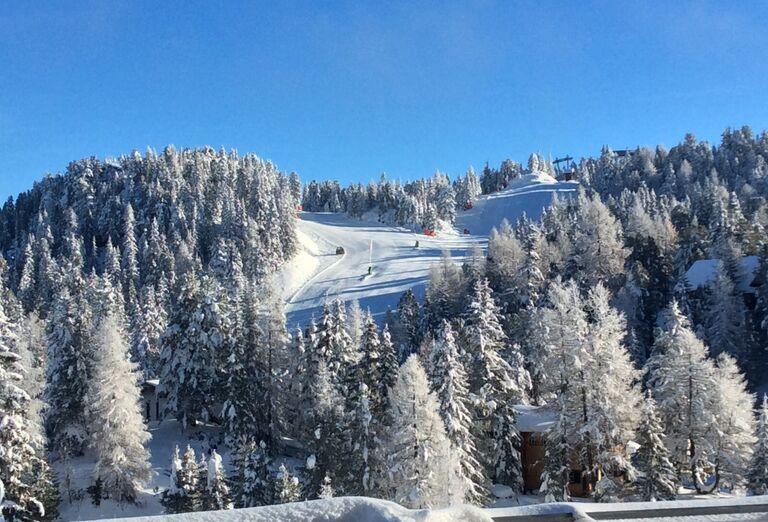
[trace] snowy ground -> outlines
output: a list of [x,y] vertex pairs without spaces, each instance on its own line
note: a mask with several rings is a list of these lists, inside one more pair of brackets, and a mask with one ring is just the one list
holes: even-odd
[[[78,492],[81,496],[75,495],[70,503],[65,482],[66,466],[59,462],[56,466],[61,481],[60,486],[62,501],[60,507],[60,520],[68,521],[150,516],[163,514],[164,509],[160,502],[160,494],[169,484],[170,457],[177,444],[182,453],[187,445],[191,445],[199,459],[213,447],[221,454],[225,465],[229,472],[230,458],[228,450],[221,440],[221,428],[214,426],[206,426],[196,429],[190,437],[190,432],[182,433],[180,424],[173,420],[168,420],[161,423],[151,422],[149,428],[152,437],[148,446],[151,456],[151,462],[155,475],[149,486],[142,492],[138,505],[120,505],[108,500],[102,501],[101,506],[94,506],[85,490],[90,484],[91,474],[94,464],[94,457],[86,455],[71,462],[72,490]],[[294,473],[298,460],[287,458],[276,462],[275,467],[282,462]]]
[[[176,443],[183,450],[187,444],[191,445],[197,454],[208,449],[207,444],[202,443],[202,436],[190,438],[182,434],[179,424],[173,420],[161,423],[153,422],[149,426],[152,437],[149,444],[152,465],[155,475],[151,484],[144,490],[137,506],[129,505],[120,506],[110,501],[103,501],[100,506],[94,506],[85,490],[89,484],[95,459],[88,455],[76,459],[68,466],[58,463],[56,467],[61,481],[60,487],[62,499],[60,507],[60,519],[65,520],[81,520],[163,514],[163,508],[159,502],[159,492],[167,487],[169,479],[168,474],[170,458]],[[71,489],[84,496],[79,499],[77,494],[69,501],[66,484],[67,467],[71,468],[72,484]],[[214,429],[209,435],[216,436],[218,430]]]
[[[553,193],[574,193],[577,182],[559,182],[543,173],[525,175],[501,192],[478,198],[471,210],[458,212],[454,230],[440,232],[437,237],[431,237],[403,228],[384,225],[373,220],[357,220],[341,214],[319,213],[302,213],[298,226],[303,251],[282,273],[287,304],[288,324],[292,327],[298,324],[305,325],[312,315],[318,316],[324,301],[338,297],[346,301],[358,300],[363,309],[369,308],[380,322],[388,307],[394,308],[401,294],[410,287],[419,297],[423,292],[430,266],[440,258],[443,250],[449,250],[454,258],[461,259],[475,246],[486,247],[488,234],[506,217],[512,224],[523,212],[536,219],[551,201]],[[345,248],[346,255],[335,255],[337,246]],[[368,265],[373,266],[373,275],[367,276]],[[417,240],[420,248],[414,248]],[[469,235],[463,233],[467,228]]]

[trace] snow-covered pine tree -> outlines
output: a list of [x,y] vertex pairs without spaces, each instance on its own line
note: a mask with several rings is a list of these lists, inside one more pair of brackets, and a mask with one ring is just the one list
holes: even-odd
[[360,359],[356,366],[357,371],[355,373],[358,383],[362,382],[366,385],[372,409],[380,412],[382,408],[381,396],[379,396],[381,345],[379,335],[378,328],[369,310],[364,316],[360,347]]
[[556,398],[558,420],[546,433],[544,469],[541,478],[540,493],[545,493],[545,502],[564,502],[570,500],[568,487],[570,475],[570,460],[571,447],[568,441],[569,440],[567,413],[564,394]]
[[516,287],[514,283],[522,265],[524,252],[508,221],[503,219],[498,229],[494,227],[489,235],[488,246],[488,259],[486,265],[487,276],[492,287],[501,301],[513,303],[516,299]]
[[161,366],[163,372],[161,376],[161,391],[167,398],[164,412],[179,419],[184,428],[208,417],[215,417],[212,408],[224,387],[220,385],[219,368],[228,355],[231,336],[229,308],[216,282],[206,275],[199,284],[193,274],[184,274],[175,305],[170,317],[168,326],[162,337]]
[[232,449],[244,440],[262,441],[269,433],[269,426],[262,425],[258,421],[263,419],[263,395],[260,388],[266,377],[263,373],[264,361],[260,359],[264,337],[255,289],[247,285],[240,299],[241,309],[236,312],[240,314],[237,322],[236,341],[228,344],[230,352],[226,364],[226,398],[222,410],[227,445]]
[[725,267],[725,263],[719,262],[705,311],[704,326],[707,344],[711,347],[713,357],[725,352],[736,358],[742,364],[748,363],[749,354],[747,347],[749,335],[746,329],[746,312],[742,293],[736,286]]
[[586,360],[576,367],[578,379],[574,379],[581,388],[571,400],[578,403],[576,409],[580,418],[577,422],[581,453],[584,459],[583,469],[596,478],[600,474],[609,477],[632,471],[632,465],[626,458],[624,449],[633,438],[638,418],[636,412],[642,399],[636,385],[641,375],[634,367],[624,343],[626,336],[626,322],[623,315],[610,305],[610,292],[599,282],[588,294],[586,305],[590,319],[585,345]]
[[351,340],[351,344],[355,350],[359,349],[361,338],[362,337],[365,315],[357,299],[351,301],[347,315],[347,332]]
[[58,291],[47,325],[48,365],[46,395],[47,410],[46,426],[52,448],[63,456],[79,454],[84,449],[87,439],[87,424],[85,416],[88,381],[91,372],[92,354],[90,334],[90,316],[85,307],[81,285],[76,285],[76,293],[72,293],[70,284]]
[[649,390],[643,403],[640,422],[637,432],[639,447],[634,457],[639,475],[640,491],[644,501],[672,500],[676,497],[679,484],[676,470],[669,458],[669,452],[664,442],[665,438],[664,429],[656,410],[656,404]]
[[598,282],[602,282],[615,291],[624,271],[624,263],[629,252],[623,245],[621,225],[597,194],[587,195],[584,190],[580,190],[578,195],[575,218],[576,218],[572,251],[569,258],[570,274],[579,279],[585,288],[593,288]]
[[446,428],[446,433],[460,462],[458,480],[464,483],[467,491],[465,502],[481,505],[488,499],[488,481],[485,475],[485,470],[481,463],[476,441],[477,433],[473,431],[474,424],[473,405],[469,395],[467,378],[450,323],[444,321],[435,341],[431,361],[434,366],[431,371],[432,381],[432,388],[439,402],[440,413]]
[[135,360],[139,362],[144,373],[147,378],[154,378],[159,375],[160,367],[161,336],[167,325],[167,320],[166,310],[162,303],[158,301],[154,288],[150,285],[145,285],[139,293],[137,305],[131,318],[131,352]]
[[372,414],[370,396],[366,383],[360,382],[351,404],[349,427],[351,453],[345,463],[349,463],[345,475],[347,483],[344,488],[347,494],[354,495],[372,496],[381,483],[381,477],[377,475],[381,470],[380,461],[379,442],[382,426],[378,425],[379,419],[374,419]]
[[344,458],[345,446],[344,434],[345,422],[344,402],[333,383],[331,375],[323,360],[317,369],[316,380],[310,398],[309,407],[310,417],[305,424],[306,431],[304,439],[309,455],[307,462],[308,477],[304,485],[307,498],[316,498],[319,492],[326,473],[330,474],[332,478],[336,478],[336,471],[341,471]]
[[[42,444],[42,440],[35,440],[35,435],[29,431],[32,427],[26,418],[31,398],[21,385],[25,372],[21,357],[17,352],[18,334],[18,326],[11,323],[4,310],[4,302],[0,300],[0,427],[0,492],[7,503],[16,503],[22,509],[31,509],[39,500],[33,496],[34,473],[39,458],[35,447]],[[4,288],[4,282],[0,281],[0,287]]]
[[32,245],[36,242],[34,235],[30,234],[27,238],[23,253],[23,263],[18,285],[18,289],[17,294],[24,308],[24,311],[28,313],[34,310],[37,303],[36,283],[35,279],[36,275],[36,260]]
[[200,476],[194,450],[188,445],[186,450],[180,459],[178,447],[176,447],[171,459],[171,474],[169,487],[163,494],[161,500],[168,514],[193,512],[200,510],[199,474]]
[[435,331],[439,328],[443,319],[449,319],[456,316],[460,312],[464,288],[463,275],[461,269],[452,258],[449,250],[444,250],[439,261],[433,264],[430,268],[429,283],[426,290],[424,305],[424,314],[423,319],[428,330]]
[[764,495],[768,494],[768,396],[764,395],[757,422],[756,437],[757,441],[755,445],[747,476],[748,481],[747,486],[748,492],[753,495]]
[[88,394],[91,425],[90,443],[98,457],[93,472],[93,480],[100,480],[104,493],[119,502],[136,502],[139,489],[148,483],[152,476],[149,451],[144,447],[151,437],[145,426],[139,402],[141,376],[135,364],[129,360],[128,346],[122,325],[114,315],[109,314],[101,320],[94,336],[97,341],[94,374]]
[[262,404],[257,412],[257,424],[264,430],[259,437],[267,443],[268,451],[275,451],[279,443],[281,434],[286,428],[286,402],[288,362],[286,355],[287,348],[291,339],[286,327],[286,321],[282,296],[273,286],[271,281],[267,286],[265,299],[264,322],[264,341],[258,351],[261,361],[260,383],[262,398]]
[[378,388],[378,394],[383,410],[375,413],[384,420],[380,421],[386,426],[388,422],[389,402],[389,392],[396,382],[399,369],[395,348],[390,335],[389,327],[385,325],[381,333],[380,342],[379,374],[380,378],[377,384]]
[[414,352],[418,346],[420,322],[421,321],[419,304],[412,290],[408,289],[402,296],[398,302],[396,314],[396,326],[393,336],[399,361],[404,361],[407,356]]
[[715,402],[718,387],[714,365],[707,357],[707,348],[690,329],[688,321],[680,312],[677,304],[674,300],[665,316],[666,322],[653,345],[652,355],[645,365],[649,375],[648,385],[658,405],[660,415],[668,436],[667,442],[673,461],[681,472],[687,467],[697,491],[703,493],[704,469],[712,464],[714,442],[709,435],[716,429]]
[[181,459],[178,446],[175,446],[174,451],[171,457],[170,474],[169,486],[163,492],[160,498],[160,502],[165,507],[165,512],[170,514],[183,512],[181,507],[185,501],[184,491],[180,473],[182,468]]
[[137,289],[139,282],[138,253],[138,246],[136,240],[134,211],[132,205],[129,203],[125,205],[123,212],[123,230],[121,260],[121,272],[124,296],[127,303],[135,302],[137,295]]
[[401,367],[396,384],[392,390],[391,400],[393,421],[385,443],[389,470],[387,485],[392,494],[391,500],[410,508],[435,508],[461,502],[465,492],[457,488],[455,478],[460,464],[451,451],[450,441],[447,437],[436,398],[429,390],[427,377],[417,355],[411,355]]
[[299,480],[288,471],[284,463],[280,465],[276,484],[275,501],[276,504],[283,504],[301,501],[301,488]]
[[525,402],[531,379],[522,364],[522,357],[513,357],[520,362],[518,367],[512,368],[500,354],[506,347],[508,339],[501,326],[500,312],[494,301],[487,279],[476,283],[471,300],[467,308],[462,338],[470,390],[477,398],[477,417],[484,426],[477,431],[487,435],[478,444],[483,464],[487,466],[496,482],[518,487],[522,479],[519,454],[516,448],[519,442],[519,434],[515,426],[514,404]]
[[287,418],[286,419],[288,434],[290,436],[296,436],[302,432],[301,421],[302,417],[301,412],[300,405],[305,369],[305,343],[303,331],[300,327],[297,327],[292,337],[287,358],[288,369],[287,382],[288,391],[286,399]]
[[323,480],[323,483],[321,487],[320,492],[318,496],[319,499],[329,499],[335,497],[335,492],[333,487],[331,478],[326,474]]
[[325,360],[324,356],[320,351],[317,327],[313,316],[304,334],[304,345],[303,364],[304,370],[301,381],[301,394],[298,401],[299,409],[299,415],[298,424],[302,429],[302,437],[311,432],[311,427],[314,423],[314,415],[312,408],[317,392],[318,378],[320,367],[325,364]]
[[727,481],[729,489],[741,484],[747,473],[756,439],[754,435],[755,427],[753,408],[755,396],[747,390],[747,383],[734,358],[726,353],[721,353],[716,360],[716,375],[717,385],[715,403],[715,413],[717,428],[713,435],[715,442],[714,462],[715,466],[715,480],[713,488],[717,488],[722,482]]
[[330,327],[324,330],[321,336],[321,344],[328,355],[328,369],[334,377],[340,392],[345,395],[351,391],[346,388],[351,387],[353,392],[356,382],[354,375],[359,356],[358,347],[354,345],[347,329],[346,307],[342,300],[336,299],[332,304]]
[[243,440],[237,449],[234,465],[236,472],[233,482],[232,497],[236,508],[246,508],[270,505],[274,502],[275,484],[269,469],[271,460],[266,450],[266,445],[263,441],[258,444],[251,441]]
[[221,456],[213,449],[209,457],[207,464],[207,480],[206,485],[203,491],[201,504],[202,510],[207,511],[223,510],[232,509],[233,507],[230,497],[230,493]]

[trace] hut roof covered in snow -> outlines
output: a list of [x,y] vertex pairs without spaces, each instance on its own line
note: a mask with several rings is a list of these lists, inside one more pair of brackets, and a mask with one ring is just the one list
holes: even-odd
[[[686,278],[692,289],[696,289],[708,286],[714,281],[717,271],[723,261],[716,259],[703,259],[693,263],[686,273]],[[740,264],[742,277],[738,284],[738,288],[744,293],[755,293],[755,288],[753,285],[759,264],[759,260],[757,256],[745,256],[740,259]]]

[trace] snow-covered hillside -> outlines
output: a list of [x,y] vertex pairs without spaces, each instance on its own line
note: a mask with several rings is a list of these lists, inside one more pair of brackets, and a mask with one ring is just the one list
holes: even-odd
[[539,219],[543,210],[551,203],[554,192],[565,195],[575,192],[578,186],[578,182],[572,181],[559,181],[542,171],[523,175],[512,183],[504,190],[478,198],[473,204],[473,209],[457,214],[456,227],[460,232],[467,228],[472,234],[485,236],[505,218],[513,223],[516,218],[524,213],[533,219]]
[[[514,222],[523,213],[537,219],[556,193],[566,194],[575,192],[578,182],[560,182],[545,173],[537,172],[520,177],[505,190],[478,198],[471,210],[459,212],[454,230],[441,232],[434,238],[404,228],[389,226],[373,221],[352,219],[343,214],[325,213],[302,213],[298,228],[303,249],[295,261],[288,265],[281,276],[286,297],[289,326],[305,325],[313,314],[317,317],[324,302],[337,297],[347,301],[358,300],[363,309],[368,308],[380,322],[388,307],[395,307],[400,295],[410,287],[419,297],[423,292],[430,266],[439,259],[443,251],[449,251],[454,258],[461,259],[475,246],[485,248],[489,232],[504,219]],[[344,247],[345,255],[334,254],[339,246]],[[372,275],[367,275],[369,265],[373,267]]]

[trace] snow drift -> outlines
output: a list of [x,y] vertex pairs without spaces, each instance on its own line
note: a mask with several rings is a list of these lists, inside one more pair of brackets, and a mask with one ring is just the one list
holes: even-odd
[[284,522],[449,522],[488,522],[492,520],[484,510],[468,506],[459,506],[442,510],[408,510],[394,503],[382,500],[360,497],[343,497],[255,508],[224,511],[198,512],[185,514],[119,519],[128,522],[158,522],[162,521],[207,522],[223,521],[232,522],[273,522],[277,520]]

